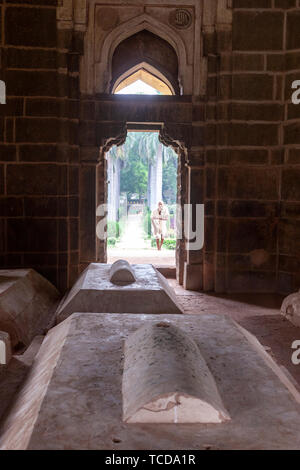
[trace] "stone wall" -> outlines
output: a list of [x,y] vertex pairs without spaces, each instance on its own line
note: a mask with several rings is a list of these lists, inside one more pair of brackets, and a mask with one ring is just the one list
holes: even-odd
[[78,149],[77,145],[78,109],[78,56],[76,52],[77,40],[69,34],[57,33],[56,22],[56,10],[57,0],[13,1],[0,1],[1,60],[0,79],[5,80],[7,87],[7,104],[0,107],[0,265],[12,268],[26,266],[35,268],[63,290],[77,276],[78,254]]
[[300,15],[299,2],[295,0],[261,0],[257,1],[233,0],[233,30],[205,34],[205,54],[208,58],[208,83],[204,145],[205,158],[207,223],[205,258],[204,263],[209,271],[216,270],[215,286],[212,279],[210,287],[217,291],[290,292],[299,286],[300,262],[300,219],[300,159],[300,107],[291,104],[291,81],[300,78]]
[[291,85],[294,80],[299,80],[300,74],[300,0],[296,2],[284,2],[292,7],[297,5],[297,9],[288,9],[285,13],[285,28],[283,53],[275,58],[274,63],[269,65],[280,74],[283,70],[282,100],[284,107],[284,124],[281,130],[283,142],[283,164],[281,168],[281,208],[279,226],[278,253],[278,276],[279,282],[278,289],[285,293],[298,289],[300,284],[300,106],[291,103]]

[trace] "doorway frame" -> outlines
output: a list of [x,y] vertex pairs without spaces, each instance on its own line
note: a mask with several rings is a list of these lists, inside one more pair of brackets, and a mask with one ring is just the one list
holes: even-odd
[[[141,123],[135,123],[126,123],[127,133],[132,132],[147,132],[151,133],[153,132],[158,133],[159,140],[163,146],[172,148],[177,156],[177,181],[176,204],[181,206],[181,202],[184,196],[182,192],[181,188],[185,187],[186,176],[185,171],[186,149],[181,146],[181,147],[173,141],[172,142],[164,136],[163,130],[165,127],[164,123],[153,124]],[[185,240],[184,239],[176,239],[175,260],[175,265],[170,266],[158,265],[154,265],[158,269],[175,269],[176,273],[176,278],[180,284],[183,284],[184,264],[186,260],[185,251]],[[182,212],[176,215],[179,216],[182,229],[182,233],[184,233],[184,217]],[[105,260],[108,261],[108,246],[106,240],[105,249]],[[106,180],[106,202],[108,198],[108,180]],[[107,150],[103,156],[103,157],[107,165],[107,160],[106,156],[108,152]],[[116,145],[123,145],[124,141]]]
[[[189,161],[192,143],[192,125],[193,107],[192,98],[188,96],[150,96],[128,95],[97,95],[92,101],[95,112],[93,122],[82,122],[81,125],[87,127],[86,137],[81,144],[80,181],[80,270],[84,269],[91,262],[107,262],[106,241],[99,240],[96,235],[96,227],[103,217],[96,216],[97,208],[107,202],[107,184],[105,155],[113,145],[121,145],[125,142],[128,131],[140,130],[149,131],[154,130],[159,132],[161,142],[165,145],[173,148],[178,156],[178,201],[181,207],[190,202],[189,192]],[[187,274],[188,255],[185,248],[185,239],[178,241],[176,253],[176,276],[179,283],[187,286]],[[198,284],[201,289],[202,279]]]

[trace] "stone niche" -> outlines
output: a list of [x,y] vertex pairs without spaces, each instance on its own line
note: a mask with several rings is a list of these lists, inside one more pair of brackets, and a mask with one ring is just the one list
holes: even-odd
[[128,423],[172,423],[176,424],[199,423],[220,423],[231,419],[223,404],[215,381],[196,343],[186,335],[184,331],[166,322],[161,322],[153,324],[146,325],[130,336],[125,343],[125,359],[122,390],[123,400],[123,420]]
[[31,269],[20,269],[16,270],[0,270],[0,329],[8,333],[10,337],[12,348],[18,346],[28,346],[34,337],[44,333],[54,314],[59,297],[59,293],[53,285],[35,271]]
[[178,314],[182,314],[183,312],[177,300],[175,293],[166,280],[152,265],[148,264],[131,265],[121,260],[116,262],[113,266],[100,263],[92,263],[88,267],[81,275],[73,287],[63,300],[57,311],[56,318],[57,323],[61,322],[71,315],[76,312],[113,313]]

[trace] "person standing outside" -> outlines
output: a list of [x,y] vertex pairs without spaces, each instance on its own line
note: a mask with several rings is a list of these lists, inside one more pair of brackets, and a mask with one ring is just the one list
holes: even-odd
[[153,210],[151,217],[153,232],[154,237],[156,238],[156,242],[158,251],[161,251],[167,232],[167,222],[169,218],[169,213],[168,208],[164,205],[162,201],[159,201],[157,209]]

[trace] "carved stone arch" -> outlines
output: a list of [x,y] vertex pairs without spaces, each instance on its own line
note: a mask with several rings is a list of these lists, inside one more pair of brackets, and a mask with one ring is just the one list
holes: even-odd
[[100,161],[104,159],[105,155],[114,145],[119,146],[123,145],[125,143],[127,136],[127,125],[124,121],[123,123],[119,123],[113,126],[111,125],[107,126],[105,134],[102,138],[100,142],[100,150],[99,155]]
[[184,154],[187,162],[188,158],[188,152],[191,146],[191,142],[192,130],[191,126],[188,125],[186,126],[166,123],[162,125],[159,135],[159,139],[161,143],[168,147],[172,147],[177,154],[180,155]]
[[191,94],[192,90],[192,67],[188,62],[186,47],[180,36],[171,28],[167,25],[160,22],[156,19],[146,14],[143,14],[122,24],[110,32],[105,39],[102,47],[100,61],[96,66],[96,74],[97,92],[109,93],[110,90],[112,77],[111,66],[113,54],[116,48],[122,41],[135,34],[143,30],[147,30],[168,42],[173,47],[177,54],[178,58],[179,75],[178,77],[182,94]]
[[176,142],[172,139],[164,132],[164,128],[162,128],[159,134],[159,141],[164,145],[167,147],[171,147],[177,154],[178,155],[183,150],[180,144]]
[[[185,153],[186,157],[190,148],[191,133],[192,131],[190,126],[183,127],[182,125],[170,124],[165,123],[161,125],[159,132],[159,139],[162,144],[168,147],[172,147],[177,154]],[[99,142],[100,148],[99,157],[99,161],[103,160],[104,156],[114,145],[119,146],[123,145],[126,141],[128,130],[126,121],[121,123],[103,125],[103,134],[100,138]]]

